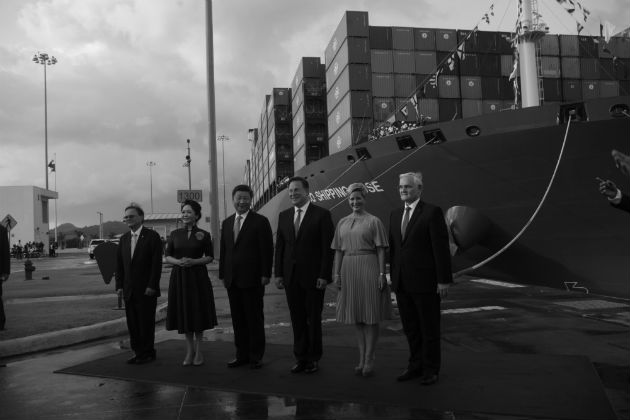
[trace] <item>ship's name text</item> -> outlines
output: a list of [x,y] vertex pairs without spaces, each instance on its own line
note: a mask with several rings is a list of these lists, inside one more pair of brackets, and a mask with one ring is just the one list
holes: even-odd
[[[310,200],[313,202],[318,202],[325,201],[333,199],[339,199],[347,197],[348,193],[348,190],[346,186],[339,187],[335,187],[316,191],[309,194]],[[374,193],[385,192],[378,183],[377,181],[365,182],[364,184],[369,193]]]

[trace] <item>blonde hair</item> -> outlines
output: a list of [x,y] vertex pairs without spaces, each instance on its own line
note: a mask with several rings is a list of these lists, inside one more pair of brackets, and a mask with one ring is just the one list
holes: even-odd
[[368,191],[366,187],[363,183],[353,183],[348,186],[347,191],[348,191],[348,195],[352,194],[354,192],[358,192],[363,196],[361,197],[365,198],[368,192]]

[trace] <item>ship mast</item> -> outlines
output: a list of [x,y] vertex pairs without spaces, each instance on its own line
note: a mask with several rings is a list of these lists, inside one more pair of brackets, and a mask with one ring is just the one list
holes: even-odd
[[521,84],[522,108],[539,106],[540,103],[536,53],[536,42],[544,36],[548,31],[548,27],[540,20],[540,16],[537,11],[537,0],[521,0],[521,10],[520,23],[517,35]]

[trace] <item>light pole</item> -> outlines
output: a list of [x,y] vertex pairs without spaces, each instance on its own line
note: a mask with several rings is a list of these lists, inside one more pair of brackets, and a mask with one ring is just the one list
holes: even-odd
[[[56,180],[57,180],[56,161],[56,153],[54,153],[54,157],[53,161],[48,164],[49,169],[50,168],[51,172],[55,172],[54,188],[56,193],[57,189],[57,185]],[[55,201],[55,245],[57,244],[58,240],[58,218],[57,216],[58,210],[57,204],[58,198],[56,198]]]
[[152,184],[152,167],[156,166],[157,164],[158,163],[151,161],[146,162],[146,164],[149,168],[150,174],[150,196],[151,210],[152,215],[153,213],[153,203]]
[[45,165],[46,169],[45,174],[45,179],[46,189],[48,190],[49,186],[48,177],[48,150],[47,127],[47,83],[46,68],[51,65],[55,65],[57,63],[57,59],[53,56],[50,56],[46,53],[39,53],[34,55],[32,61],[37,64],[41,64],[44,69],[44,93],[45,115]]
[[103,213],[99,211],[97,211],[97,213],[99,216],[99,238],[102,239],[103,239]]
[[191,191],[191,162],[190,143],[190,139],[187,139],[187,154],[185,158],[186,160],[184,166],[188,168],[188,175],[189,191]]
[[223,188],[224,214],[224,218],[228,217],[227,216],[226,192],[225,175],[225,169],[224,148],[224,144],[225,142],[230,140],[228,136],[222,135],[221,135],[216,139],[221,142],[222,148],[222,176]]

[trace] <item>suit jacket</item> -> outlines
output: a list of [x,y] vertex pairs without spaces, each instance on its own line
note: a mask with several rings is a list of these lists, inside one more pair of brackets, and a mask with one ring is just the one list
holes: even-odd
[[271,277],[273,253],[273,236],[270,224],[267,218],[250,210],[240,229],[237,239],[235,244],[233,228],[235,220],[235,213],[223,221],[221,231],[219,269],[219,278],[225,282],[226,287],[230,287],[233,283],[236,287],[243,288],[261,286],[261,277]]
[[623,210],[627,212],[630,212],[630,196],[626,195],[627,194],[622,194],[621,201],[619,204],[615,204],[611,203],[611,205],[619,209]]
[[274,272],[276,277],[283,277],[285,284],[290,284],[294,279],[300,282],[304,287],[315,287],[317,278],[325,279],[330,284],[334,252],[331,248],[331,244],[334,233],[334,227],[331,214],[328,210],[310,203],[302,219],[297,237],[296,238],[294,226],[295,206],[279,213],[275,253],[275,263]]
[[401,285],[406,293],[435,293],[437,289],[437,283],[452,283],[451,261],[447,229],[442,211],[439,207],[419,201],[408,224],[404,242],[401,233],[401,226],[404,209],[400,208],[393,211],[390,216],[389,231],[390,268],[392,285],[395,292],[399,292]]
[[8,232],[6,228],[2,225],[0,225],[0,274],[10,274],[10,248],[9,243]]
[[140,295],[144,295],[146,288],[149,287],[157,291],[157,296],[160,296],[160,288],[159,283],[162,270],[162,242],[158,233],[150,229],[143,227],[137,242],[133,257],[131,257],[131,232],[127,232],[121,237],[117,253],[117,266],[115,275],[116,289],[123,289],[124,298],[128,300],[133,294]]

